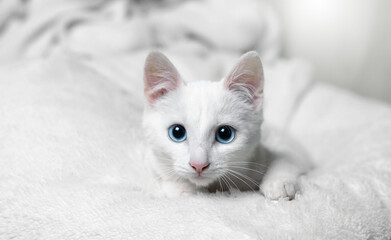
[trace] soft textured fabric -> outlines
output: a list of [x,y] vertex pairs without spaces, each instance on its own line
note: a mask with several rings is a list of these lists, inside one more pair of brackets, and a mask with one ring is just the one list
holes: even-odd
[[[140,107],[127,91],[73,58],[56,58],[11,66],[1,70],[0,93],[0,162],[0,189],[0,237],[5,238],[69,238],[110,239],[126,238],[147,239],[201,238],[220,239],[249,239],[260,238],[273,239],[290,238],[309,239],[320,238],[335,239],[368,238],[383,239],[391,236],[390,219],[391,166],[390,161],[391,108],[375,102],[371,102],[330,87],[316,85],[304,94],[288,128],[295,138],[299,139],[318,166],[299,180],[303,190],[294,201],[268,201],[259,193],[205,194],[201,193],[172,199],[151,197],[142,190],[144,182],[136,182],[143,177],[137,175],[148,169],[134,169],[134,161],[142,161],[142,146],[137,144],[137,124],[140,120]],[[277,94],[280,88],[268,87]],[[272,114],[278,115],[280,111],[268,111]],[[278,103],[286,105],[283,98]]]
[[225,55],[230,54],[241,55],[244,51],[255,50],[261,54],[263,61],[272,60],[278,57],[280,47],[278,23],[270,6],[263,1],[253,0],[211,0],[203,1],[181,0],[160,0],[140,1],[118,0],[86,0],[82,1],[74,0],[65,1],[59,0],[39,0],[25,1],[5,0],[0,2],[0,63],[25,57],[48,56],[62,48],[87,55],[102,55],[132,52],[142,49],[148,50],[158,48],[187,55],[196,55],[200,57],[219,54]]
[[[391,233],[391,107],[381,103],[359,97],[338,89],[313,83],[306,65],[297,61],[278,59],[279,43],[278,26],[270,8],[260,0],[162,1],[104,1],[100,0],[74,1],[25,1],[3,0],[0,4],[0,83],[0,239],[391,239]],[[259,51],[265,66],[265,122],[289,131],[302,145],[315,165],[313,170],[300,178],[301,192],[294,201],[268,201],[258,192],[235,192],[231,194],[198,194],[171,199],[154,197],[146,193],[154,187],[145,180],[149,169],[140,164],[143,158],[143,143],[139,141],[141,114],[143,104],[142,67],[146,54],[156,47],[164,51],[178,68],[186,81],[203,80],[219,80],[243,52],[251,49]]]

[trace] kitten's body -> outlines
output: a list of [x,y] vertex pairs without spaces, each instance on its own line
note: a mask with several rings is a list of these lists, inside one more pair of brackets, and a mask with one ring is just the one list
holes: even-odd
[[[293,198],[297,189],[296,183],[298,175],[305,171],[305,166],[298,164],[293,154],[269,151],[261,142],[263,75],[262,66],[257,53],[251,52],[242,57],[228,77],[219,82],[202,81],[187,83],[183,81],[174,66],[161,53],[153,53],[148,56],[145,68],[145,91],[148,103],[145,108],[143,119],[143,126],[146,138],[150,147],[147,155],[156,177],[160,180],[162,193],[169,196],[200,190],[218,191],[233,188],[237,188],[241,190],[254,190],[260,188],[266,196],[272,199],[283,197]],[[232,127],[234,134],[233,142],[225,143],[217,142],[217,132],[223,125]],[[168,133],[170,126],[183,126],[186,131],[186,139],[177,142],[170,138]],[[204,164],[202,170],[196,164]]]

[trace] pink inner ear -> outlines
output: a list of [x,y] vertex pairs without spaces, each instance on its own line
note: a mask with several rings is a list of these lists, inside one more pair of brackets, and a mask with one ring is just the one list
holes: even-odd
[[261,97],[263,90],[263,73],[262,64],[257,53],[253,52],[248,53],[243,55],[238,63],[227,77],[224,82],[224,86],[229,90],[238,92],[245,98],[247,102],[252,103],[255,107],[260,103]]
[[170,61],[162,54],[158,52],[153,52],[148,55],[146,61],[144,71],[144,77],[145,93],[148,101],[151,105],[157,100],[169,92],[174,90],[178,88],[180,84],[180,78],[179,74],[176,69]]
[[224,86],[231,91],[235,91],[242,95],[246,100],[248,102],[252,104],[257,105],[259,104],[260,97],[262,93],[262,89],[260,86],[261,81],[254,76],[250,75],[243,75],[238,78],[237,79],[236,77],[234,81],[225,81]]
[[167,93],[167,90],[165,89],[161,89],[159,90],[154,92],[146,93],[147,94],[147,98],[148,102],[152,105],[155,101]]

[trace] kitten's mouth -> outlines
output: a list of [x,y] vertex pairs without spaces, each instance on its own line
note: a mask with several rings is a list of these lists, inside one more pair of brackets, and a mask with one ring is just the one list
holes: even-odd
[[190,177],[188,179],[189,181],[197,186],[204,187],[209,185],[214,181],[213,178],[200,174],[202,175],[198,175]]

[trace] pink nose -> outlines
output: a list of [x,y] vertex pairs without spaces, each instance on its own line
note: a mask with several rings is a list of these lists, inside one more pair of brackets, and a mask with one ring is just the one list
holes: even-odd
[[209,167],[210,163],[208,162],[196,162],[190,161],[190,165],[198,174],[200,176],[202,172],[203,171]]

